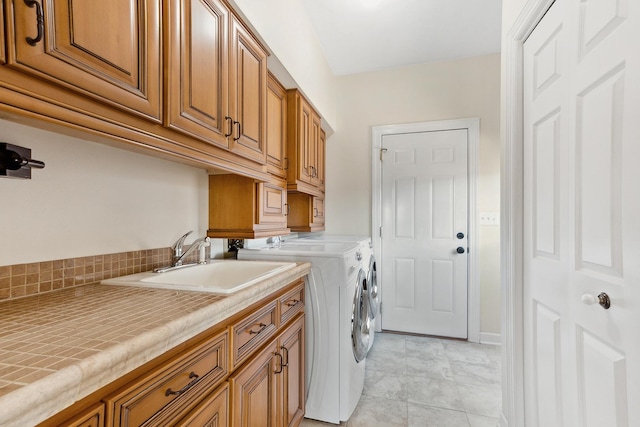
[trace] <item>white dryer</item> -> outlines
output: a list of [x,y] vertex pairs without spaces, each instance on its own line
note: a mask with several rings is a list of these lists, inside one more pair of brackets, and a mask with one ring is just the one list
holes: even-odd
[[307,278],[305,287],[307,299],[305,307],[306,321],[306,373],[307,395],[305,417],[335,424],[348,420],[357,405],[363,390],[365,371],[365,357],[368,347],[367,321],[368,303],[366,292],[363,286],[366,276],[358,259],[359,245],[347,242],[317,242],[313,244],[293,244],[284,241],[278,248],[248,248],[238,250],[238,259],[257,260],[302,261],[311,263],[311,271]]
[[362,269],[363,269],[366,275],[366,284],[365,288],[367,293],[369,304],[368,310],[369,320],[369,345],[368,350],[372,347],[374,340],[376,330],[380,331],[380,323],[378,314],[380,305],[380,295],[377,280],[377,267],[371,238],[367,236],[339,235],[311,234],[301,235],[296,239],[286,241],[290,243],[302,243],[311,241],[338,242],[350,242],[357,243],[360,247]]

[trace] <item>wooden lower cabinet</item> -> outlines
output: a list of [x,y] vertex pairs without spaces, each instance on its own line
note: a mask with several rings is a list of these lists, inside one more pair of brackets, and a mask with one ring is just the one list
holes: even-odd
[[144,426],[215,427],[297,427],[302,421],[305,404],[305,350],[304,279],[298,279],[205,332],[174,348],[41,423],[37,427],[140,427]]
[[231,427],[294,427],[301,423],[304,413],[305,396],[304,357],[304,314],[300,314],[295,321],[248,363],[231,376],[230,381],[232,399],[231,410]]

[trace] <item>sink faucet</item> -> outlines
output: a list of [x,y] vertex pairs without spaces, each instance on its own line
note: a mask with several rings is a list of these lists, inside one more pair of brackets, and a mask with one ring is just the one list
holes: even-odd
[[[186,237],[193,233],[193,229],[179,238],[174,244],[171,248],[174,252],[172,262],[172,266],[181,265],[181,260],[183,256],[183,247]],[[176,263],[180,261],[180,265]]]
[[206,237],[200,238],[194,241],[186,251],[183,250],[184,244],[184,240],[194,231],[189,231],[189,232],[180,237],[176,243],[171,247],[174,251],[172,266],[174,267],[183,265],[183,260],[196,250],[200,250],[198,262],[200,264],[206,264],[204,249],[210,245],[210,238]]

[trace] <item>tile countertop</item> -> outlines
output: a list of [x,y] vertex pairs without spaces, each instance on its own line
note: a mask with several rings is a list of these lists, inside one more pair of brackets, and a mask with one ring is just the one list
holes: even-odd
[[295,267],[236,293],[226,296],[202,292],[168,290],[95,284],[66,289],[0,303],[0,425],[4,427],[23,427],[37,424],[138,367],[229,317],[308,273],[311,264],[300,263]]

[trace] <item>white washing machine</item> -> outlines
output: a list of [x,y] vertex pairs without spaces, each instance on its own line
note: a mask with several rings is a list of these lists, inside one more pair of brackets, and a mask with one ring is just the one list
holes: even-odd
[[368,350],[372,347],[374,340],[376,330],[380,331],[380,324],[378,315],[380,304],[380,297],[377,280],[377,267],[375,257],[373,251],[373,245],[370,237],[366,236],[336,235],[313,234],[307,235],[299,235],[297,239],[285,240],[289,243],[302,243],[311,241],[338,242],[351,242],[356,243],[360,246],[362,257],[361,265],[366,275],[366,290],[369,302],[368,312],[369,318],[369,345]]
[[310,262],[312,267],[305,286],[307,300],[305,305],[306,323],[306,373],[307,395],[305,417],[335,424],[348,420],[357,405],[363,390],[365,371],[365,358],[368,347],[367,320],[368,301],[364,287],[366,275],[361,267],[359,244],[346,242],[317,242],[313,244],[293,244],[286,242],[275,248],[252,248],[249,240],[245,249],[238,250],[238,259],[255,260],[297,261]]

